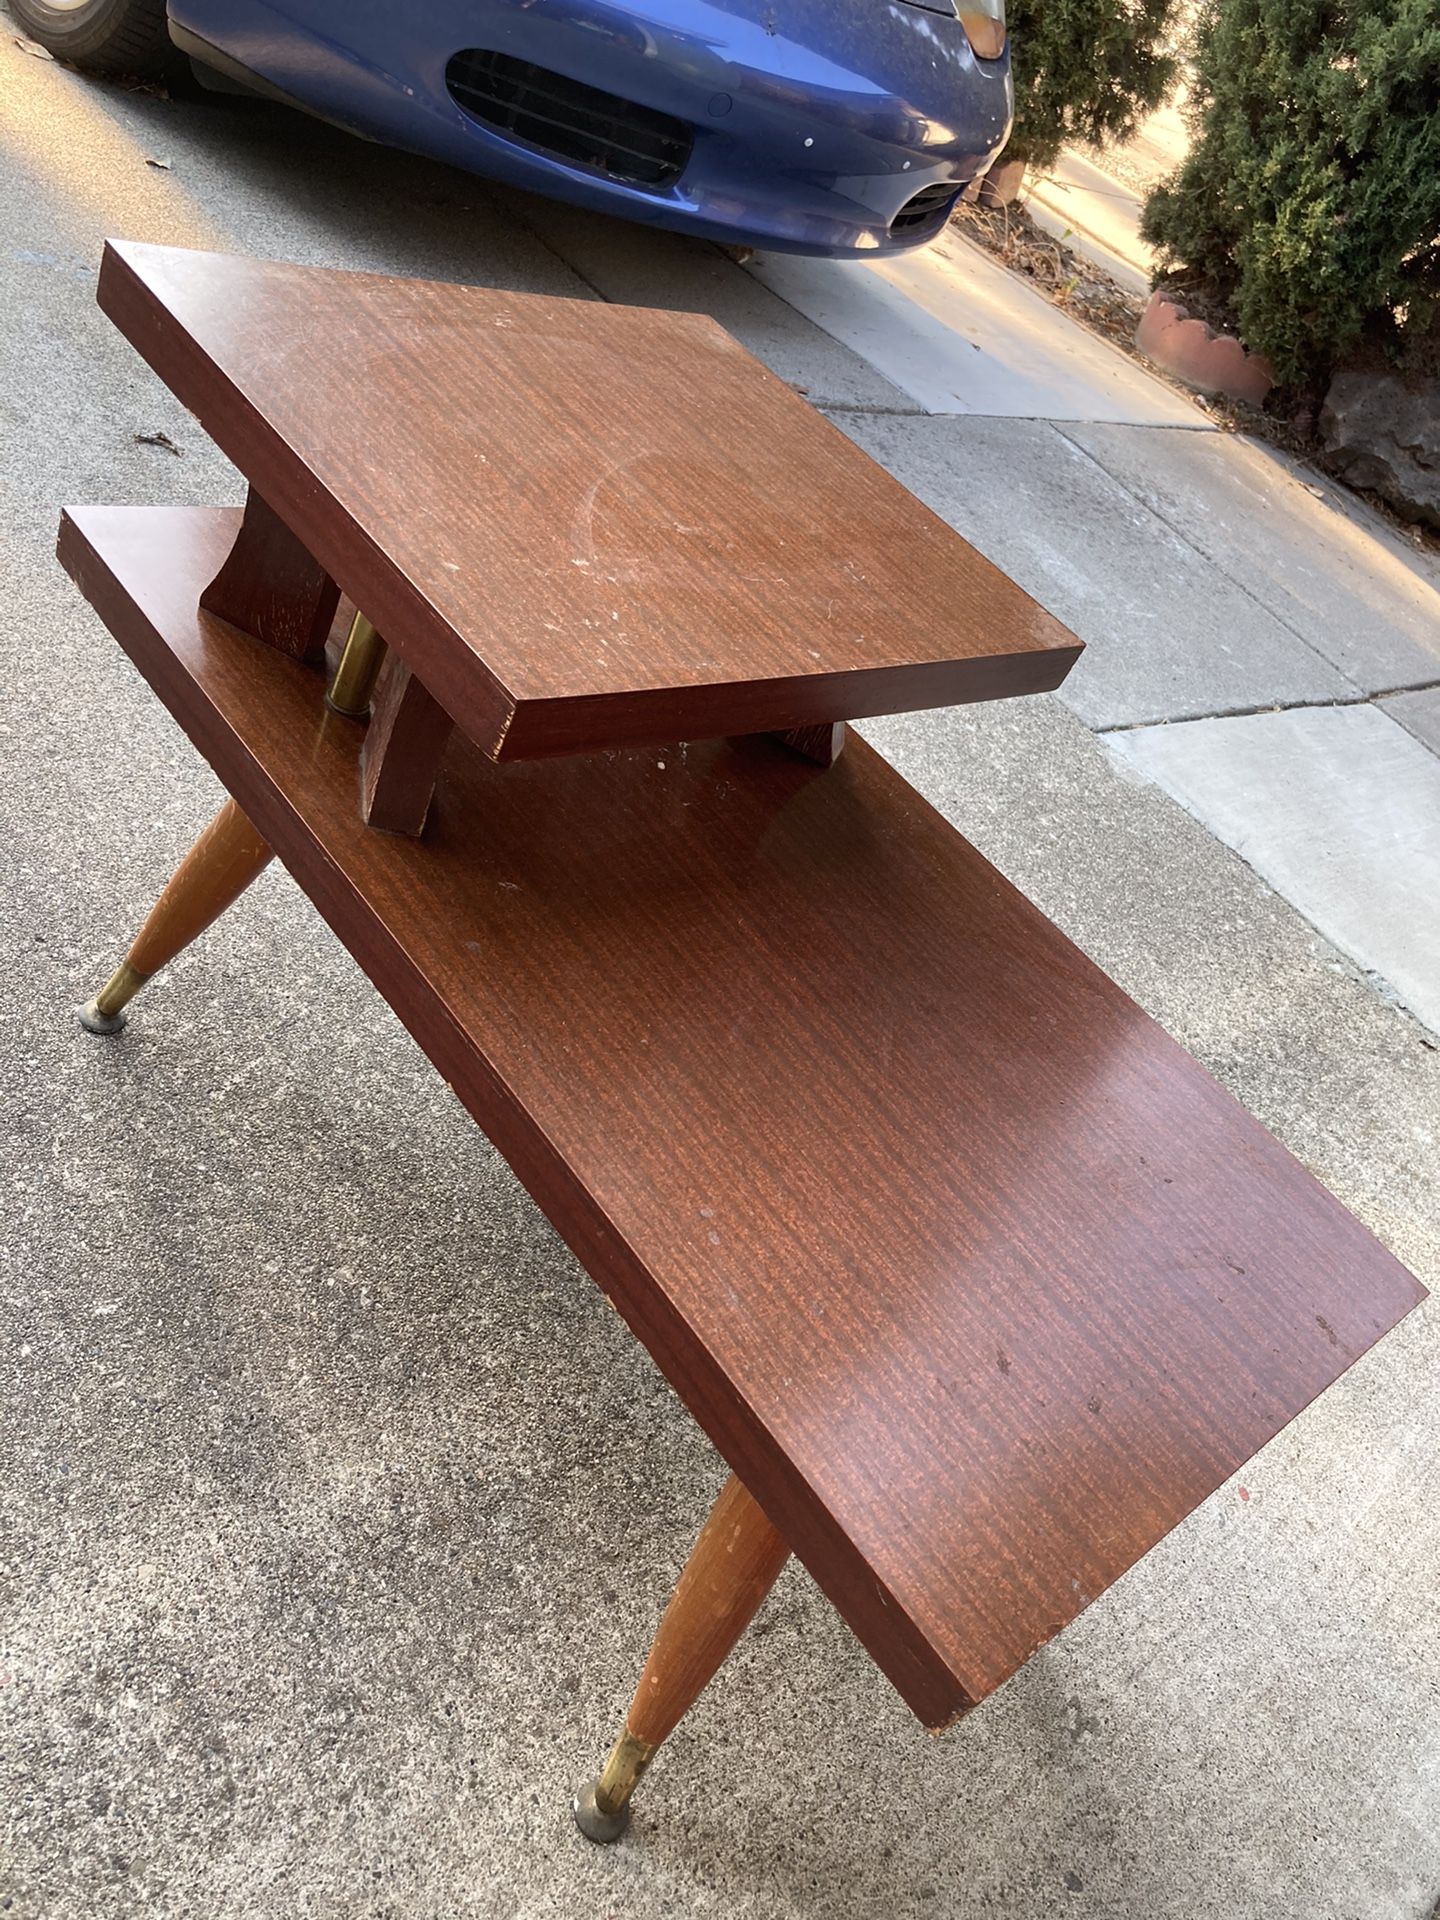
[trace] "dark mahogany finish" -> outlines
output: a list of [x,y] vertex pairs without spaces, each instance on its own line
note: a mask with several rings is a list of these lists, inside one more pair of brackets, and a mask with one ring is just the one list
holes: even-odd
[[339,594],[337,586],[285,524],[251,486],[238,536],[215,578],[200,597],[200,604],[255,637],[293,658],[318,663],[335,616]]
[[1079,656],[1079,641],[707,317],[332,271],[116,241],[105,249],[98,298],[107,313],[473,740],[501,760],[662,740],[744,734],[1051,689]]
[[497,1145],[915,1712],[939,1726],[990,1693],[1423,1297],[1415,1281],[1282,1147],[858,738],[826,772],[765,738],[496,766],[459,735],[451,741],[423,842],[369,832],[354,807],[359,730],[321,707],[319,678],[195,609],[237,525],[233,511],[86,507],[62,527],[63,562],[199,748]]
[[423,831],[439,770],[453,727],[451,720],[393,649],[388,653],[377,682],[361,755],[361,810],[368,824],[378,829],[417,836]]
[[780,732],[776,737],[794,752],[822,767],[831,765],[843,749],[846,733],[845,723],[832,723]]

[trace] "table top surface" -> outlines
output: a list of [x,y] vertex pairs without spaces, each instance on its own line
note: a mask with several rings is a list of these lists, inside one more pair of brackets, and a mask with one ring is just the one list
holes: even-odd
[[77,510],[61,556],[159,693],[498,1146],[915,1711],[934,1726],[985,1696],[1132,1564],[1423,1296],[1415,1280],[1234,1100],[860,740],[823,772],[764,738],[496,766],[465,740],[452,743],[423,842],[368,831],[355,808],[359,728],[321,709],[318,677],[196,609],[239,516],[220,509]]
[[471,738],[497,759],[776,729],[1043,690],[1059,683],[1081,650],[1074,636],[707,316],[311,268],[128,242],[110,242],[101,268],[100,304],[350,598],[360,605]]

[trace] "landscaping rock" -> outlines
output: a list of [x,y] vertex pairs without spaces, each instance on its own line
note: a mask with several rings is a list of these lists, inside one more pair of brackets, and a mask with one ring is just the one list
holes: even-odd
[[1340,474],[1349,484],[1375,491],[1406,517],[1440,528],[1440,380],[1430,378],[1410,383],[1392,373],[1345,371],[1333,377],[1319,419],[1325,447]]

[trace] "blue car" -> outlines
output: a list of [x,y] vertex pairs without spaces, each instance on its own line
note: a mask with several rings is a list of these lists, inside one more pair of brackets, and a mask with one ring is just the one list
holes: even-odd
[[992,163],[1010,130],[1012,96],[1003,0],[519,0],[167,0],[9,0],[33,38],[80,66],[106,72],[152,70],[177,48],[197,65],[372,138],[588,207],[727,242],[837,257],[890,252],[924,243],[943,227],[958,193]]

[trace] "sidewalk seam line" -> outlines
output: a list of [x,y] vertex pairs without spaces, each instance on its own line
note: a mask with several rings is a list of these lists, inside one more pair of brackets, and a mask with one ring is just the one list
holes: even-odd
[[[908,418],[924,418],[943,417],[930,414],[919,402],[910,407],[900,407],[860,402],[811,402],[824,414],[851,413],[873,416]],[[947,417],[967,417],[963,416],[942,416]]]
[[1373,704],[1402,694],[1432,690],[1440,686],[1440,679],[1385,688],[1371,693],[1358,693],[1354,698],[1337,698],[1333,700],[1276,702],[1256,706],[1221,709],[1213,712],[1150,720],[1121,721],[1093,727],[1092,731],[1100,735],[1188,724],[1215,718],[1251,717],[1273,713],[1310,710],[1318,711]]
[[519,223],[553,259],[591,291],[599,301],[605,304],[616,304],[587,274],[571,261],[535,226],[523,220]]
[[1035,414],[997,413],[975,408],[948,410],[927,408],[917,402],[914,408],[884,408],[863,403],[814,402],[826,414],[854,412],[892,414],[898,417],[937,420],[989,421],[1052,426],[1058,431],[1067,426],[1114,426],[1145,432],[1217,434],[1220,429],[1201,415],[1193,424],[1178,422],[1144,422],[1131,419],[1056,420],[1053,416]]

